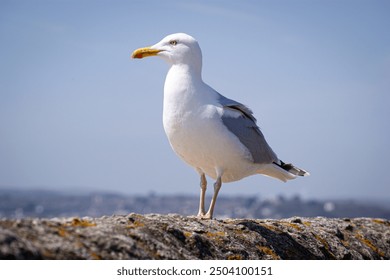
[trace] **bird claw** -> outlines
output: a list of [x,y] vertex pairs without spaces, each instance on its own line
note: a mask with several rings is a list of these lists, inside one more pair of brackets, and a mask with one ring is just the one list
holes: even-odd
[[212,219],[212,215],[211,217],[210,213],[205,213],[207,214],[203,213],[200,213],[195,217],[202,220],[208,220]]

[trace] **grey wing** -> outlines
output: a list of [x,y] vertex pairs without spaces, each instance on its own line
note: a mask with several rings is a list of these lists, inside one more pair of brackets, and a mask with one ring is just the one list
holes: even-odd
[[256,121],[251,110],[243,104],[227,98],[220,95],[219,101],[223,107],[225,112],[228,110],[234,110],[240,112],[241,116],[237,118],[231,116],[231,114],[223,113],[222,118],[223,124],[235,135],[236,135],[242,144],[247,147],[251,154],[255,163],[266,163],[279,162],[278,158],[266,141],[264,136],[256,124]]
[[253,113],[251,109],[250,109],[246,106],[234,100],[230,99],[229,99],[218,93],[218,100],[220,104],[224,107],[229,107],[229,108],[237,110],[241,112],[244,116],[253,121],[256,126],[256,119],[253,115]]

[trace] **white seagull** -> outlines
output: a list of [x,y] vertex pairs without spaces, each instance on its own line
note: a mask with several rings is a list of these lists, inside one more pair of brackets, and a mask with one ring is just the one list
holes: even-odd
[[[200,174],[200,200],[198,217],[205,219],[212,219],[216,201],[222,182],[233,182],[254,174],[261,174],[279,179],[285,182],[300,176],[308,176],[308,172],[280,160],[268,144],[258,126],[251,110],[243,104],[225,97],[203,82],[201,73],[202,67],[202,54],[198,43],[192,36],[182,33],[169,35],[153,46],[135,50],[132,54],[132,58],[142,58],[150,56],[158,56],[166,60],[170,66],[164,85],[163,120],[164,129],[172,148],[179,157],[195,169]],[[205,175],[215,179],[214,192],[210,206],[206,213],[204,203],[207,184]]]

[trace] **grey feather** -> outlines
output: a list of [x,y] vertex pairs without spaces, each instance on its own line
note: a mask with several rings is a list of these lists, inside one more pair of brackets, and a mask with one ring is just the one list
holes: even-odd
[[278,158],[266,141],[264,136],[256,124],[256,120],[251,110],[243,104],[227,98],[219,94],[219,101],[225,110],[232,110],[240,112],[241,116],[237,118],[231,117],[231,115],[226,113],[222,114],[222,122],[240,141],[249,151],[251,154],[255,163],[266,163],[279,162]]
[[253,121],[256,126],[256,119],[253,115],[253,113],[251,109],[250,109],[246,106],[234,100],[230,99],[229,99],[218,93],[218,100],[223,107],[228,107],[232,109],[236,109],[236,110],[240,111],[248,118]]

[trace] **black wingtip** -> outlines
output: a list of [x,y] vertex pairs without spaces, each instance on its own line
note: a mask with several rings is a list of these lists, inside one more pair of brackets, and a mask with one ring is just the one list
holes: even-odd
[[300,176],[306,176],[310,175],[309,172],[306,171],[297,167],[296,167],[290,163],[287,163],[287,164],[280,160],[280,164],[274,162],[274,164],[278,165],[278,166],[287,171],[295,175]]

